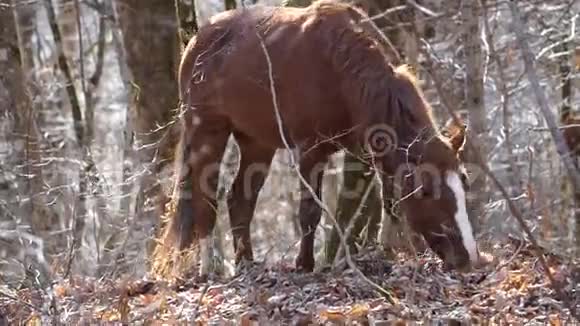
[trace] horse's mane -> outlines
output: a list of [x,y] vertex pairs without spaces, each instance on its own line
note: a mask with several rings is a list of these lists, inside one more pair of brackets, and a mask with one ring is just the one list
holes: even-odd
[[402,78],[409,81],[410,82],[415,85],[418,85],[418,81],[415,75],[412,70],[412,67],[406,64],[402,64],[395,68],[394,72]]
[[407,84],[403,87],[408,87],[414,89],[415,93],[418,97],[416,100],[418,100],[420,105],[414,105],[406,109],[412,109],[415,112],[413,114],[422,116],[420,120],[426,125],[431,126],[436,130],[436,120],[433,115],[432,109],[430,105],[425,98],[420,86],[419,87],[419,82],[412,70],[412,67],[406,64],[402,64],[394,69],[394,71],[399,81]]
[[317,1],[313,1],[309,7],[310,9],[318,12],[322,12],[326,11],[327,13],[332,12],[342,12],[352,7],[348,4],[340,1],[334,0],[315,0]]
[[377,38],[361,22],[367,16],[362,10],[346,4],[338,4],[331,0],[319,0],[312,5],[317,15],[323,23],[317,24],[317,32],[324,47],[325,54],[330,58],[334,68],[341,77],[341,86],[352,106],[358,107],[362,110],[371,110],[367,123],[386,123],[398,129],[411,139],[425,131],[432,135],[437,134],[437,130],[430,106],[424,98],[417,81],[409,66],[403,65],[396,67],[389,63],[385,50],[379,43]]

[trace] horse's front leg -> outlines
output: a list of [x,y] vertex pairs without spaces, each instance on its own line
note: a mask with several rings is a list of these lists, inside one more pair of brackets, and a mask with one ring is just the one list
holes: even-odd
[[275,151],[271,149],[262,147],[241,136],[237,136],[236,139],[240,149],[240,165],[239,170],[230,190],[228,198],[231,231],[232,233],[236,267],[241,267],[243,261],[253,261],[253,255],[250,234],[250,226],[253,216],[258,196],[268,174],[271,162]]
[[[301,195],[299,211],[299,215],[301,230],[301,237],[299,254],[296,259],[296,268],[302,271],[309,272],[313,271],[315,263],[314,256],[314,243],[316,230],[321,218],[322,208],[316,200],[321,200],[321,188],[326,160],[322,161],[308,160],[304,160],[300,162],[300,172],[304,179],[300,181],[300,189]],[[303,184],[305,179],[307,184]],[[310,186],[311,190],[307,188]]]

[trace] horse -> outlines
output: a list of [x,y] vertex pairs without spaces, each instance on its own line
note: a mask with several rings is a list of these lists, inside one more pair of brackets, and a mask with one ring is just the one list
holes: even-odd
[[236,266],[253,260],[250,227],[258,195],[263,185],[275,151],[280,148],[290,150],[302,179],[299,213],[301,233],[299,252],[295,260],[296,271],[312,272],[315,264],[313,249],[315,232],[321,219],[322,209],[319,201],[324,167],[330,156],[338,151],[362,146],[366,153],[361,159],[378,173],[386,186],[385,179],[394,176],[397,200],[412,229],[422,235],[429,246],[447,266],[462,272],[471,270],[479,261],[479,253],[467,212],[465,200],[467,176],[458,155],[467,139],[462,131],[449,138],[441,135],[428,104],[413,74],[405,65],[395,66],[388,62],[385,51],[365,21],[368,17],[363,11],[350,5],[327,0],[320,0],[305,8],[274,7],[257,5],[226,11],[213,16],[189,42],[182,55],[178,75],[182,113],[180,117],[181,134],[176,157],[176,179],[173,196],[177,207],[166,228],[161,245],[181,250],[190,247],[196,238],[200,256],[199,275],[206,276],[210,271],[211,246],[209,238],[216,221],[216,192],[220,163],[230,134],[235,138],[240,154],[239,169],[227,197]]

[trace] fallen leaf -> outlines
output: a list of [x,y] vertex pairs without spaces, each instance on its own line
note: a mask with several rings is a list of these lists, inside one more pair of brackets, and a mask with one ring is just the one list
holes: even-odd
[[551,326],[561,326],[560,317],[557,315],[550,315],[549,320]]
[[345,322],[347,318],[343,312],[339,310],[328,309],[323,311],[320,314],[320,318],[326,320],[324,321],[339,322]]
[[66,287],[62,285],[58,285],[54,287],[54,293],[56,297],[61,298],[65,297],[68,295],[69,295],[68,287]]
[[267,299],[267,303],[271,305],[279,306],[282,302],[287,296],[284,294],[279,294],[281,295],[276,295],[271,297]]
[[27,326],[38,326],[42,325],[40,316],[34,313],[35,314],[32,314],[26,323]]
[[357,304],[353,306],[348,313],[348,316],[352,318],[358,318],[365,317],[367,316],[369,311],[369,307],[366,305],[361,304]]
[[150,305],[151,304],[157,300],[157,295],[153,294],[142,294],[144,295],[140,295],[141,303],[146,306]]
[[119,302],[119,306],[118,308],[120,321],[124,323],[128,323],[129,319],[130,308],[128,303],[129,301],[128,297],[124,296],[122,296]]
[[100,316],[99,316],[102,321],[120,321],[121,317],[119,311],[116,309],[108,309],[101,313]]
[[243,326],[251,326],[257,324],[257,323],[254,319],[255,317],[255,313],[250,311],[247,311],[240,316],[240,325]]

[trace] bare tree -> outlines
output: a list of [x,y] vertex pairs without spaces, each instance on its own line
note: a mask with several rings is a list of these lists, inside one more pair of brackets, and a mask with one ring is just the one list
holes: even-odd
[[178,62],[180,45],[178,39],[175,2],[156,0],[145,2],[135,0],[118,0],[116,3],[119,22],[122,31],[127,63],[132,75],[135,88],[136,101],[132,115],[138,161],[137,172],[139,176],[135,217],[145,223],[158,223],[157,218],[162,215],[167,196],[163,193],[160,181],[156,179],[161,175],[162,168],[171,164],[173,151],[178,138],[174,126],[170,124],[177,105],[177,88],[176,73]]
[[[465,158],[466,163],[473,163],[477,162],[477,155],[486,158],[486,142],[484,138],[487,131],[486,115],[484,99],[482,50],[481,45],[481,27],[480,21],[482,14],[479,0],[464,1],[461,5],[461,11],[463,22],[463,51],[465,66],[465,107],[469,114],[469,120],[468,137],[476,142],[478,153],[468,152]],[[477,179],[476,177],[471,184],[470,192],[475,195],[468,202],[469,215],[476,230],[478,229],[478,223],[477,218],[482,215],[484,205],[487,200],[486,193],[486,181],[484,175],[480,175]]]
[[[25,251],[22,258],[17,260],[22,264],[21,269],[9,268],[6,275],[7,279],[14,273],[25,273],[24,282],[35,286],[46,285],[50,277],[45,258],[45,252],[37,237],[45,236],[53,227],[51,217],[46,212],[42,204],[41,170],[38,165],[40,156],[39,143],[35,121],[34,103],[32,99],[31,74],[33,66],[30,48],[31,27],[34,28],[33,12],[32,6],[15,7],[13,1],[0,1],[0,70],[3,72],[0,77],[0,130],[2,130],[0,138],[0,193],[0,221],[4,222],[3,230],[8,231],[6,239],[1,239],[7,246],[7,252],[17,255]],[[27,234],[15,233],[11,237],[9,231],[23,228]],[[26,272],[30,270],[38,270],[38,277]]]
[[[557,62],[561,88],[560,92],[561,96],[561,104],[559,109],[560,123],[564,126],[575,125],[578,121],[577,113],[573,107],[574,90],[573,83],[573,74],[575,62],[575,53],[572,49],[574,44],[574,34],[577,32],[573,29],[570,34],[566,33],[562,33],[559,41],[560,45],[556,47],[558,57]],[[572,214],[575,226],[575,235],[577,247],[580,249],[580,190],[572,185],[568,176],[565,176],[562,181],[563,189],[561,191],[569,197],[573,207],[573,212]],[[580,167],[578,161],[580,157],[579,146],[576,136],[580,131],[577,126],[563,130],[563,135],[567,142],[576,170],[578,174]],[[570,17],[570,15],[564,15],[567,20],[575,19]]]
[[181,47],[186,46],[192,36],[196,34],[198,30],[197,16],[196,11],[195,0],[175,0],[175,5],[178,24],[179,37]]

